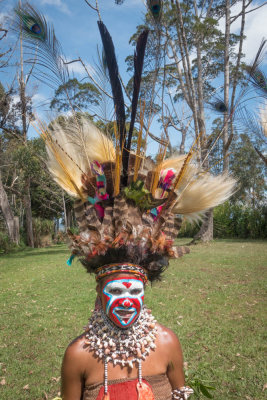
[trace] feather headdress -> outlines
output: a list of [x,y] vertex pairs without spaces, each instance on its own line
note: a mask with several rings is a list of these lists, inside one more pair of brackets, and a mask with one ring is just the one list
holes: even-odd
[[[80,232],[77,236],[70,232],[72,254],[69,264],[75,255],[80,257],[90,272],[110,262],[132,262],[141,266],[146,270],[150,280],[157,278],[167,264],[169,258],[179,257],[188,252],[188,248],[175,246],[174,241],[180,229],[183,215],[196,220],[204,211],[225,201],[233,192],[235,181],[226,175],[216,177],[202,172],[196,163],[194,145],[187,155],[179,156],[164,160],[165,150],[161,152],[157,163],[142,154],[140,146],[143,131],[140,130],[136,154],[131,149],[132,136],[136,114],[148,31],[144,30],[138,38],[134,61],[134,83],[129,132],[127,132],[123,93],[112,38],[101,20],[98,25],[103,45],[104,55],[109,75],[113,97],[116,120],[114,127],[116,144],[85,118],[68,118],[63,121],[55,122],[48,128],[39,123],[39,128],[47,146],[48,166],[56,182],[68,193],[76,199],[74,209]],[[49,37],[55,34],[47,35],[45,19],[34,11],[31,6],[27,6],[26,10],[16,10],[23,25],[26,37],[39,45],[42,58],[47,50],[50,57],[55,57],[51,67],[56,76],[60,58],[57,44],[53,53],[50,48]],[[148,1],[148,5],[155,18],[159,18],[161,10],[161,1]]]

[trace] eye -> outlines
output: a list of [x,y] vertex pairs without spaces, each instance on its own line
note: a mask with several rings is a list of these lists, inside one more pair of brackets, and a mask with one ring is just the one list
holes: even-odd
[[122,290],[120,289],[114,289],[116,288],[112,289],[108,292],[113,295],[118,295],[122,294]]
[[135,289],[131,290],[131,295],[139,295],[142,291],[142,289]]

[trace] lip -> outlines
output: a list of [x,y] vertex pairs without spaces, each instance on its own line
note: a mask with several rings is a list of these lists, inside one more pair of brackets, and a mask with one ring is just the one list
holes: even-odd
[[136,312],[133,310],[129,310],[117,309],[116,312],[116,314],[123,318],[129,318]]

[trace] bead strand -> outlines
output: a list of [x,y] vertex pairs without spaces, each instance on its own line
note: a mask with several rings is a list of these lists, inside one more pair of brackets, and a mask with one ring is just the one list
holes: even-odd
[[138,379],[140,386],[142,383],[142,362],[139,358],[138,363]]
[[172,392],[172,400],[185,400],[189,399],[190,395],[194,393],[193,389],[187,386],[185,386],[178,389],[174,389]]
[[108,392],[108,363],[107,358],[105,358],[104,365],[104,393],[107,394]]

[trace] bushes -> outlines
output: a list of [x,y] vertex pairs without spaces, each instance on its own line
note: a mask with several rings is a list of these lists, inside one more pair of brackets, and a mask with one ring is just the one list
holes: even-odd
[[[229,238],[252,239],[263,239],[267,238],[267,207],[266,205],[256,208],[247,207],[240,204],[232,204],[228,202],[214,208],[214,238]],[[178,237],[193,237],[200,230],[201,223],[191,224],[185,220]]]
[[9,252],[13,250],[16,246],[15,244],[11,242],[7,234],[3,232],[0,231],[0,254],[4,254]]
[[0,255],[2,254],[6,254],[16,250],[21,250],[25,248],[25,245],[22,240],[20,241],[19,245],[16,244],[10,240],[8,234],[5,232],[0,230]]
[[264,205],[257,208],[248,207],[238,204],[231,204],[227,202],[219,206],[214,209],[214,238],[223,238],[262,239],[267,238],[267,206]]
[[52,236],[54,232],[54,221],[46,219],[37,218],[33,218],[33,225],[34,245],[36,247],[41,247],[48,246],[52,244]]

